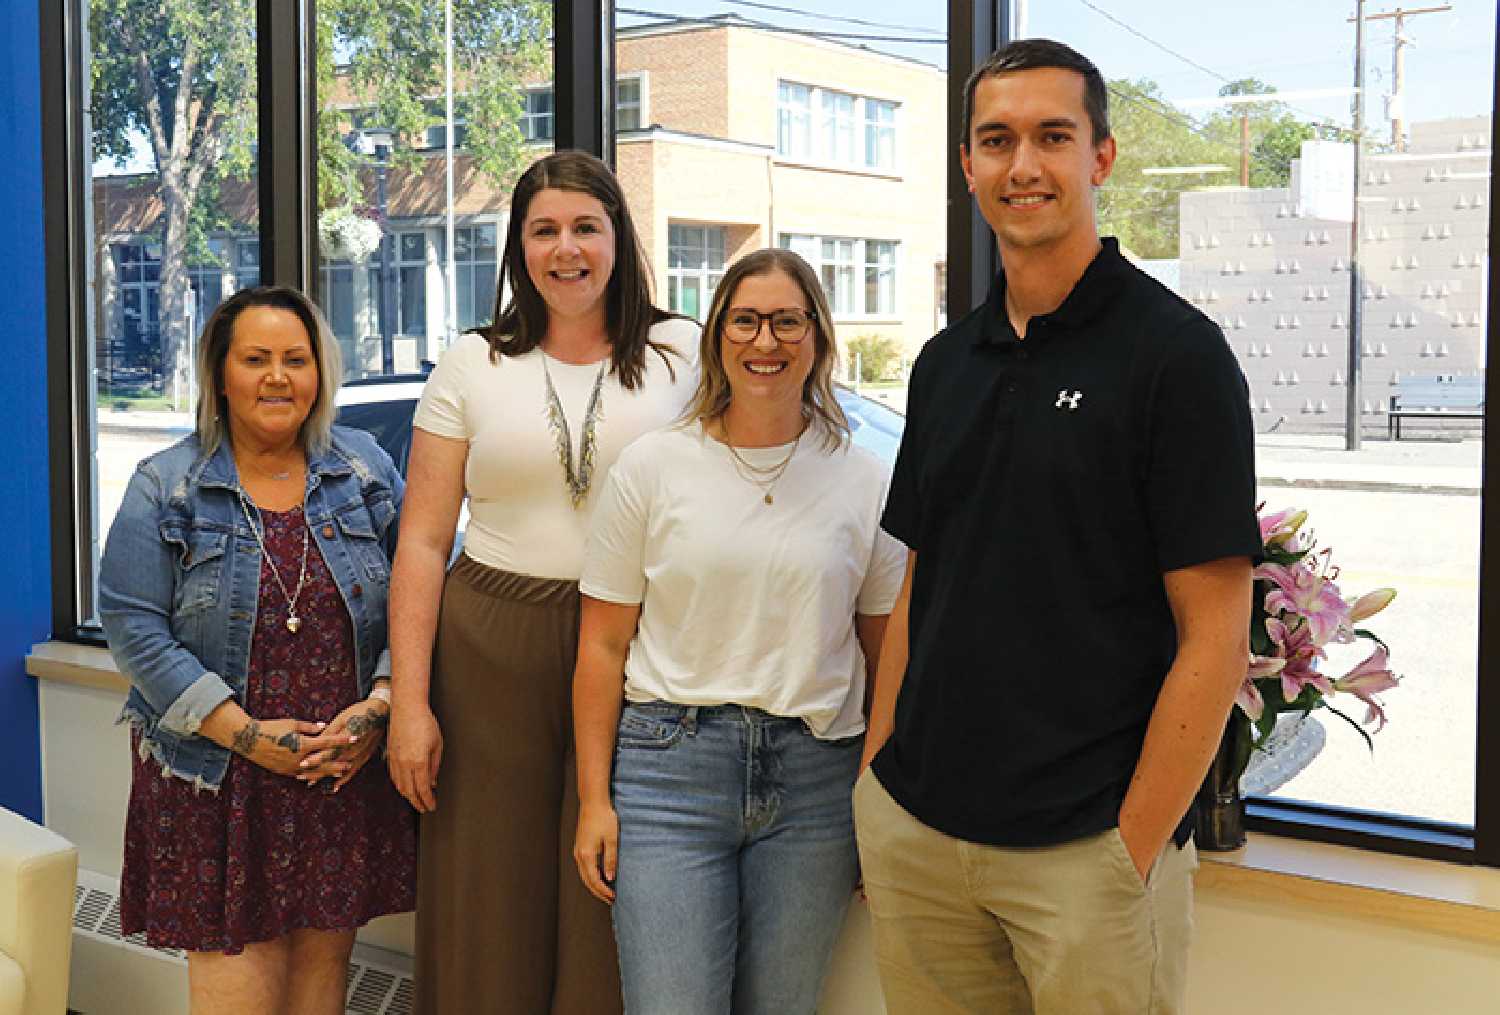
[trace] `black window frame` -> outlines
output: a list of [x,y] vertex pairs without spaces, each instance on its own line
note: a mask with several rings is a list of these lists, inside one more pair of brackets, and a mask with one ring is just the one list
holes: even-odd
[[[90,333],[86,293],[89,214],[80,163],[85,86],[79,54],[85,0],[40,0],[48,380],[54,638],[102,645],[99,629],[83,625],[84,591],[93,585],[91,524],[83,524],[92,499],[93,407],[86,399],[88,360],[83,337]],[[1472,827],[1281,800],[1253,799],[1248,808],[1252,830],[1437,860],[1500,867],[1500,413],[1485,418],[1481,515],[1475,821]],[[307,155],[317,110],[311,64],[316,0],[259,0],[261,279],[309,288],[316,282],[315,165]],[[993,238],[968,194],[958,157],[964,82],[975,66],[1010,37],[1013,10],[1009,0],[948,0],[947,306],[951,321],[982,300],[999,265]],[[554,120],[556,148],[584,148],[614,163],[614,5],[604,0],[556,0],[554,40]],[[1487,363],[1500,362],[1500,183],[1490,175]],[[1491,152],[1500,145],[1500,77],[1492,79]],[[1492,402],[1500,386],[1495,371],[1487,371],[1487,398]],[[1500,71],[1500,29],[1496,25],[1496,68]]]

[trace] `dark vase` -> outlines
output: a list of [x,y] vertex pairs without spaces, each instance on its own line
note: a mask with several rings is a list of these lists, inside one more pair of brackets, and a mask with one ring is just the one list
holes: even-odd
[[1231,715],[1217,751],[1195,800],[1195,843],[1198,849],[1210,851],[1230,851],[1245,846],[1245,803],[1238,790],[1246,759],[1249,734],[1248,723],[1236,712]]

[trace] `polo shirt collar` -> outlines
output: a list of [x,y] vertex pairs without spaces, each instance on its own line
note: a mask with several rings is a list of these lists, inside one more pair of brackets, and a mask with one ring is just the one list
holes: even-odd
[[[1062,304],[1053,312],[1034,319],[1048,321],[1066,328],[1081,328],[1110,305],[1129,265],[1119,250],[1116,237],[1102,237],[1100,249]],[[997,274],[987,297],[980,328],[975,336],[975,344],[1001,344],[1019,341],[1005,311],[1005,275],[1003,269]]]

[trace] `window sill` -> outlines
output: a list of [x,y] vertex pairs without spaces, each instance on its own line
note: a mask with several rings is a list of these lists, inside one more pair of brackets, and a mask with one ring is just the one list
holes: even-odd
[[[1201,865],[1195,880],[1199,891],[1257,902],[1302,903],[1316,910],[1363,920],[1391,923],[1457,938],[1490,943],[1500,939],[1500,870],[1414,858],[1251,832],[1246,848],[1228,853],[1200,853]],[[39,680],[124,694],[130,689],[105,648],[50,640],[33,646],[25,661],[27,673]]]
[[1500,870],[1400,856],[1250,832],[1248,846],[1230,853],[1200,853],[1201,865],[1195,881],[1198,890],[1251,901],[1302,903],[1316,910],[1373,922],[1389,923],[1463,939],[1491,943],[1500,938]]
[[130,684],[119,672],[110,653],[105,648],[60,641],[48,641],[34,645],[25,660],[26,673],[37,679],[126,694]]
[[899,182],[903,181],[903,174],[895,171],[851,164],[834,163],[804,160],[793,157],[777,155],[773,160],[775,165],[779,167],[862,176],[875,179]]

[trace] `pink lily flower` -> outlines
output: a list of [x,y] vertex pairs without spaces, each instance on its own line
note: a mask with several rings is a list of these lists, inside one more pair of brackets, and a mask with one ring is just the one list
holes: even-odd
[[1236,705],[1254,722],[1260,719],[1264,710],[1264,700],[1260,691],[1252,678],[1247,677],[1243,682],[1236,696]]
[[1289,508],[1258,518],[1262,542],[1266,545],[1286,544],[1292,541],[1308,516],[1307,511]]
[[1337,586],[1323,574],[1302,562],[1295,565],[1262,564],[1254,570],[1255,577],[1270,580],[1274,586],[1266,595],[1264,607],[1272,617],[1284,612],[1299,616],[1305,621],[1317,645],[1325,644],[1347,625],[1349,607],[1338,593]]
[[1379,731],[1386,723],[1387,719],[1382,705],[1374,695],[1398,686],[1399,681],[1389,668],[1387,650],[1382,646],[1378,646],[1368,657],[1333,684],[1335,690],[1352,694],[1366,704],[1368,710],[1363,720],[1365,724],[1376,723],[1375,732]]
[[1349,619],[1351,623],[1362,621],[1386,608],[1396,596],[1396,589],[1387,587],[1367,593],[1359,597],[1352,605],[1349,612]]
[[1314,639],[1309,625],[1304,622],[1290,626],[1276,617],[1266,620],[1266,632],[1277,649],[1277,657],[1286,660],[1279,672],[1284,700],[1291,701],[1298,697],[1305,686],[1311,685],[1324,695],[1333,693],[1333,684],[1316,669],[1318,659],[1326,658],[1326,653]]

